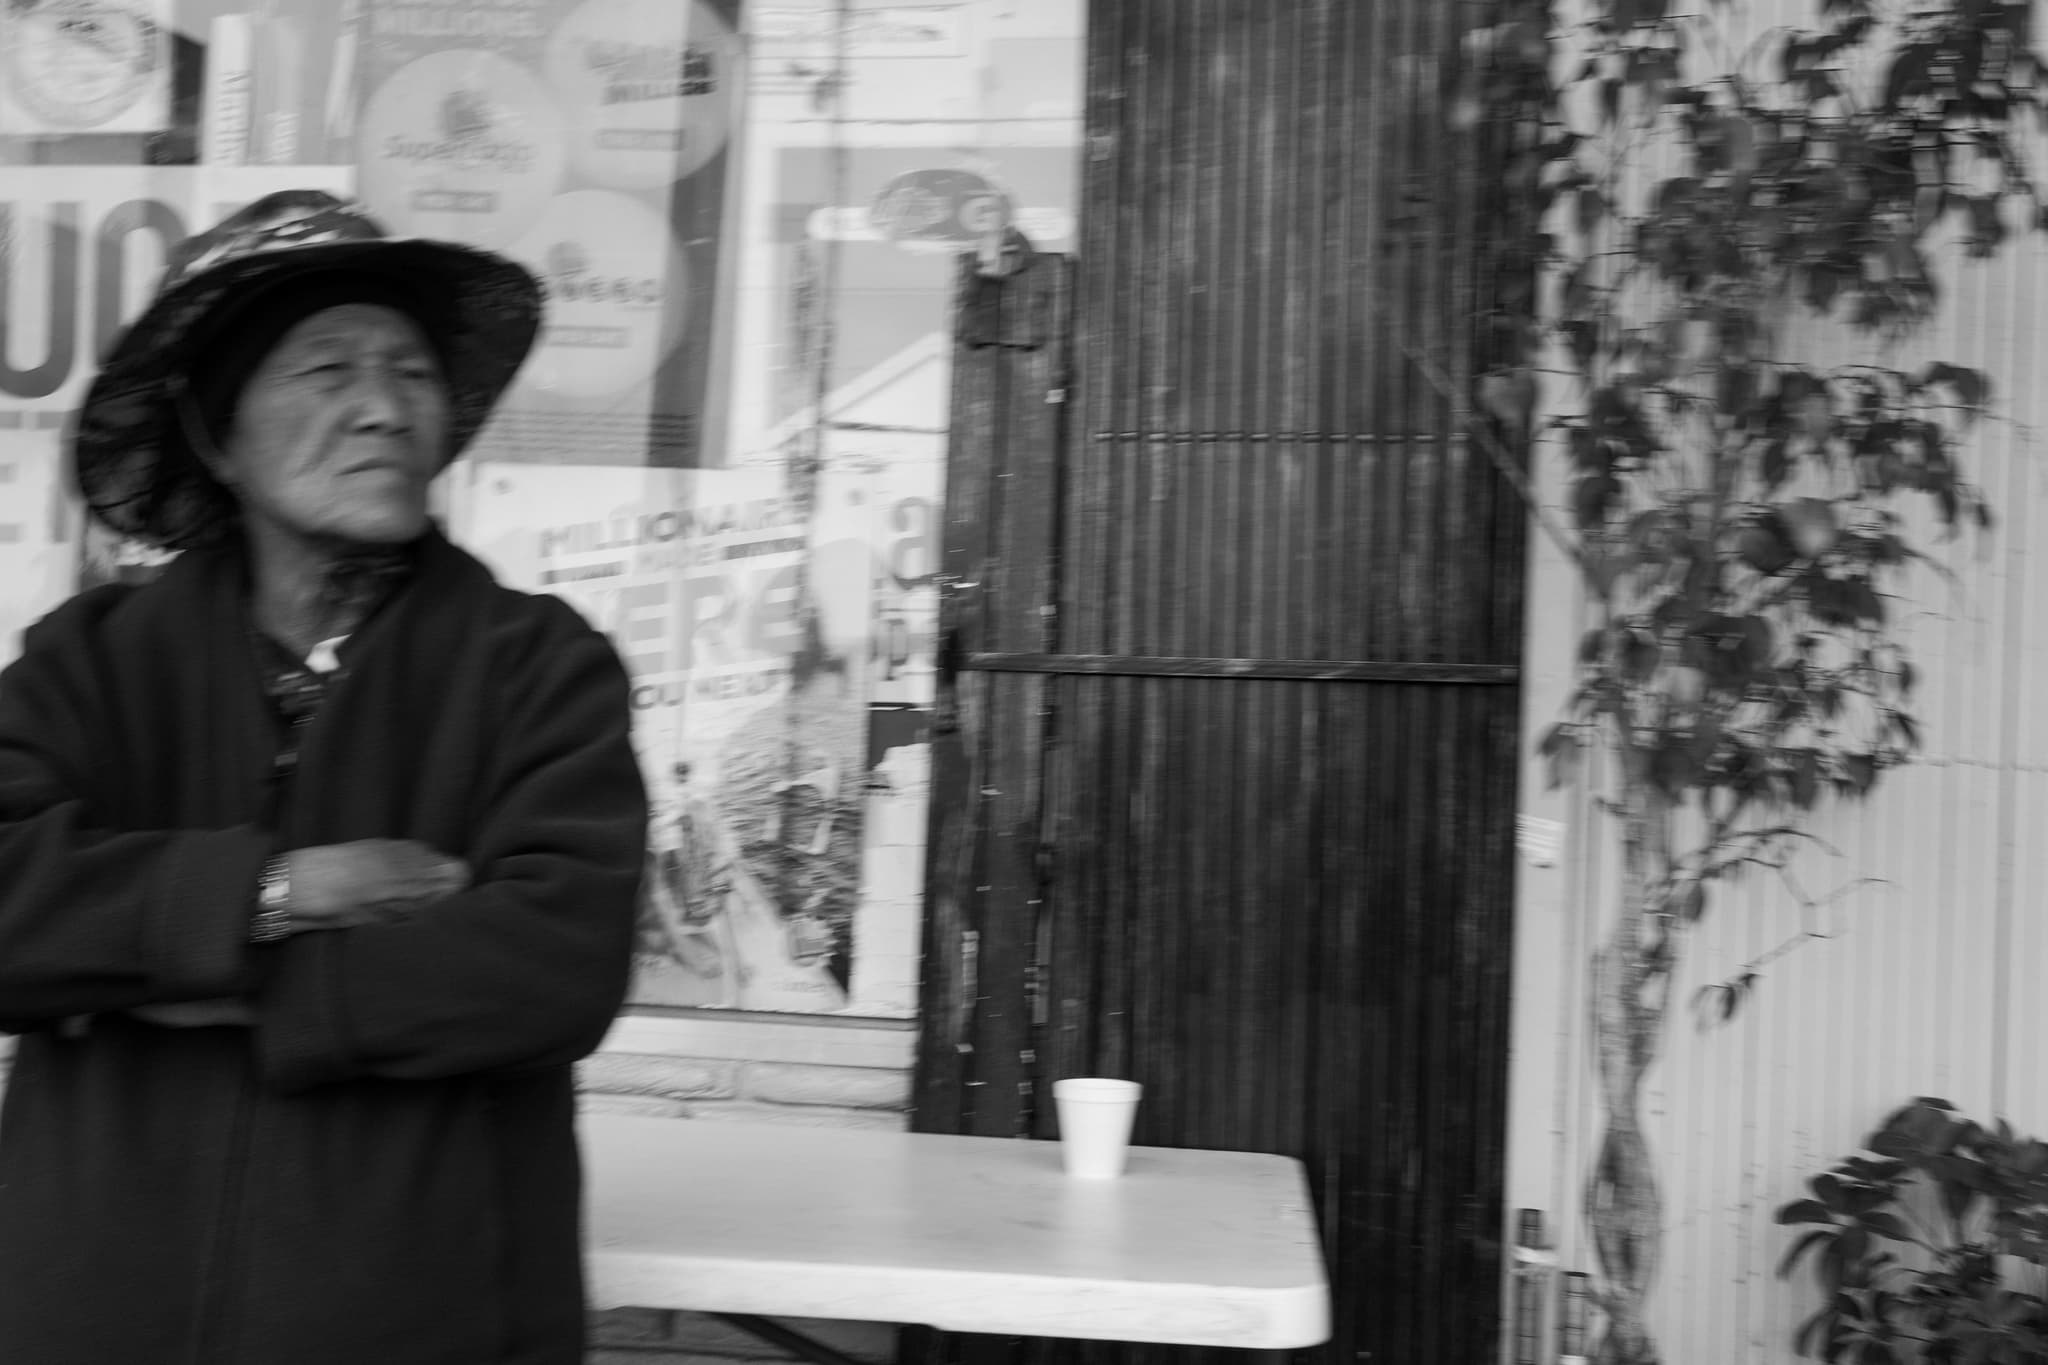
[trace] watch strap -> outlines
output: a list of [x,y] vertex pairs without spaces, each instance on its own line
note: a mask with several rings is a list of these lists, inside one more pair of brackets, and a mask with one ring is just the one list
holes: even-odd
[[286,855],[276,855],[266,861],[259,879],[255,913],[250,921],[249,941],[256,944],[274,943],[290,936],[292,929],[290,906],[289,860]]

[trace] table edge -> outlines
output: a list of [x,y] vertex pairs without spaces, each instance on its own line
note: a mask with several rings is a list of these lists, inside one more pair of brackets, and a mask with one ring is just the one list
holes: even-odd
[[[774,1263],[786,1277],[762,1292],[678,1289],[734,1274],[741,1266],[715,1258],[593,1248],[584,1253],[591,1306],[600,1309],[630,1307],[820,1319],[913,1323],[951,1331],[1254,1349],[1298,1349],[1322,1344],[1330,1338],[1330,1303],[1327,1280],[1268,1288],[1219,1287],[1208,1284],[1153,1282],[1136,1289],[1118,1282],[1048,1284],[1037,1277],[985,1271],[903,1271],[892,1268],[866,1269],[835,1264]],[[1248,1334],[1150,1332],[1139,1337],[1117,1323],[1094,1329],[1042,1313],[989,1307],[1007,1300],[1069,1301],[1078,1294],[1093,1295],[1102,1316],[1142,1314],[1146,1304],[1177,1297],[1238,1308],[1258,1316],[1260,1331]],[[973,1304],[972,1310],[916,1313],[906,1307],[910,1298],[932,1301],[931,1286],[936,1279],[947,1286],[939,1302]],[[828,1292],[806,1291],[805,1274],[832,1278],[845,1286]],[[889,1280],[915,1273],[919,1286],[891,1288]]]

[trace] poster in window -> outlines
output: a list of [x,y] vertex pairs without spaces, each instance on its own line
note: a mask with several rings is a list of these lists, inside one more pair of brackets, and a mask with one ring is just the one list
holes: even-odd
[[[876,716],[872,616],[890,564],[923,566],[929,551],[892,545],[907,524],[929,535],[924,518],[890,516],[874,473],[850,468],[821,476],[813,515],[788,495],[782,470],[773,467],[695,471],[500,464],[473,466],[455,532],[508,586],[560,595],[613,640],[630,673],[635,743],[651,797],[650,844],[633,1001],[640,1004],[838,1013],[858,1004],[848,991],[860,945],[867,813],[880,783],[912,773],[923,735],[905,689]],[[907,636],[899,677],[911,677]]]
[[162,132],[170,126],[172,82],[168,0],[8,0],[0,6],[0,134],[54,137],[85,134]]
[[745,79],[735,0],[369,0],[361,40],[357,158],[367,205],[400,232],[466,241],[513,256],[539,276],[548,294],[548,318],[533,355],[472,450],[484,461],[708,468],[725,463],[726,332],[731,301],[728,227]]
[[944,435],[889,420],[891,413],[926,410],[946,386],[946,348],[928,344],[826,399],[856,430],[836,433],[806,478],[777,450],[726,469],[689,471],[465,461],[455,472],[450,531],[512,587],[560,594],[614,641],[632,677],[633,732],[652,806],[640,949],[631,1000],[640,1005],[906,1016],[914,1011],[935,640]]
[[[775,285],[785,317],[824,308],[830,317],[810,322],[806,331],[828,330],[833,339],[832,383],[858,389],[865,379],[880,382],[939,338],[949,338],[952,285],[960,253],[977,248],[991,232],[1014,226],[1040,251],[1071,251],[1075,229],[1072,146],[1018,146],[965,149],[926,145],[844,148],[796,146],[778,149],[773,194],[777,259]],[[791,331],[776,351],[776,381],[762,388],[769,423],[785,422],[815,399],[803,336]],[[830,253],[837,289],[830,303],[805,301],[817,258]],[[927,410],[894,412],[887,420],[930,427],[946,420],[942,389]]]

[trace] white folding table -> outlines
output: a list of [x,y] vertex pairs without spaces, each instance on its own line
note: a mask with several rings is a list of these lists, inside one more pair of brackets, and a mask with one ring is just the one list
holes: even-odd
[[1104,1182],[1067,1179],[1056,1142],[591,1114],[580,1121],[587,1180],[588,1267],[593,1305],[686,1309],[724,1315],[751,1329],[776,1316],[917,1323],[957,1331],[1285,1350],[1318,1344],[1328,1338],[1330,1301],[1303,1168],[1291,1158],[1262,1154],[1134,1147],[1124,1177]]

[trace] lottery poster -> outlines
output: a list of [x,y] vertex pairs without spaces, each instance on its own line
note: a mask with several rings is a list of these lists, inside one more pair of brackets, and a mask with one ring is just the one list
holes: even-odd
[[632,1001],[639,1004],[801,1012],[842,1012],[857,1003],[851,989],[865,910],[885,888],[864,886],[864,868],[876,867],[878,830],[922,822],[931,671],[929,629],[921,596],[931,595],[933,518],[928,493],[867,464],[828,471],[817,480],[810,514],[786,494],[783,470],[770,467],[701,471],[497,464],[471,468],[456,533],[509,586],[560,595],[614,641],[630,673],[635,744],[651,797],[650,845]]

